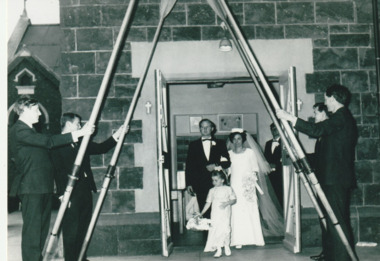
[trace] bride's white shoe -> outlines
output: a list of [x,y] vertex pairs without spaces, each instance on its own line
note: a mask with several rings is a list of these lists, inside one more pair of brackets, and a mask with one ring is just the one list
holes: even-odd
[[215,254],[214,253],[214,258],[218,258],[222,256],[222,252],[221,248],[218,248]]
[[241,249],[242,247],[242,245],[236,245],[236,249]]
[[225,246],[225,254],[226,256],[230,256],[231,254],[231,250],[229,246]]

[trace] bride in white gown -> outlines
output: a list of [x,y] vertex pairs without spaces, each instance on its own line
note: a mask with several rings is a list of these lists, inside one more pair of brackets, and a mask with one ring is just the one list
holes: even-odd
[[242,129],[233,129],[230,135],[228,144],[231,163],[230,171],[231,175],[230,180],[231,186],[235,192],[238,201],[232,206],[231,225],[231,245],[240,248],[244,245],[254,245],[261,246],[265,245],[264,236],[283,236],[283,221],[279,204],[275,199],[273,189],[267,180],[268,178],[265,174],[270,171],[270,167],[263,155],[260,148],[250,135],[245,133]]

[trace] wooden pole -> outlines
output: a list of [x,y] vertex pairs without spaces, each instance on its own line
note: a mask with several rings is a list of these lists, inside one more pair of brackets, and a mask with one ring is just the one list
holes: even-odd
[[[336,229],[352,260],[357,260],[356,256],[353,251],[328,201],[320,185],[307,160],[302,148],[299,143],[289,123],[285,120],[280,120],[285,129],[286,134],[292,145],[292,148],[287,148],[291,154],[293,149],[299,159],[301,165],[308,176],[309,180],[313,184],[318,195],[330,218]],[[249,46],[241,32],[236,22],[225,1],[226,0],[220,0],[219,2],[227,17],[227,24],[232,26],[232,31],[236,34],[238,42],[246,56],[245,60],[249,62],[254,72],[254,76],[258,75],[261,85],[257,85],[258,89],[262,86],[274,109],[274,110],[281,109],[271,89],[268,84],[264,75]],[[292,160],[296,167],[296,170],[299,166],[298,162]],[[273,117],[274,113],[272,110],[270,114],[273,120],[277,117]],[[278,127],[276,123],[277,120],[274,120],[276,127]],[[257,80],[253,79],[256,85]],[[294,160],[295,158],[293,154]]]
[[166,13],[161,16],[160,20],[153,39],[152,47],[147,60],[144,67],[143,72],[139,80],[130,106],[125,120],[123,126],[123,130],[120,136],[114,151],[106,173],[100,193],[96,204],[94,210],[86,235],[84,240],[78,260],[81,261],[83,258],[87,250],[89,244],[101,210],[104,201],[116,168],[116,163],[120,153],[126,133],[126,129],[128,128],[130,122],[143,86],[146,76],[156,48],[164,20],[167,15],[171,10],[175,4],[176,0],[167,1]]
[[[109,85],[113,70],[114,70],[117,58],[121,50],[126,33],[136,1],[137,0],[131,0],[122,23],[118,36],[102,81],[92,112],[87,124],[94,125],[98,116],[101,105],[104,99],[105,93]],[[58,212],[56,220],[51,233],[43,260],[47,261],[51,254],[52,249],[63,218],[68,205],[71,194],[74,186],[77,179],[77,174],[81,166],[82,161],[88,145],[91,135],[87,135],[83,137],[73,168],[72,173],[69,177],[68,183]]]

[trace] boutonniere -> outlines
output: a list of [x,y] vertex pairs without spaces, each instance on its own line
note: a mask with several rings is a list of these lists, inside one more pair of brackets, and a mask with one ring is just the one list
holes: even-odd
[[227,158],[226,158],[222,156],[221,155],[220,162],[227,162],[228,161]]
[[216,145],[216,141],[212,140],[211,143],[212,146],[215,146]]

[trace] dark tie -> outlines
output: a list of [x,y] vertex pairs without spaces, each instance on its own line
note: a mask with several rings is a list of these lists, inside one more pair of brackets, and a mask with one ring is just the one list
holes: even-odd
[[202,139],[202,143],[204,141],[212,141],[212,139],[210,138],[205,138],[207,139]]

